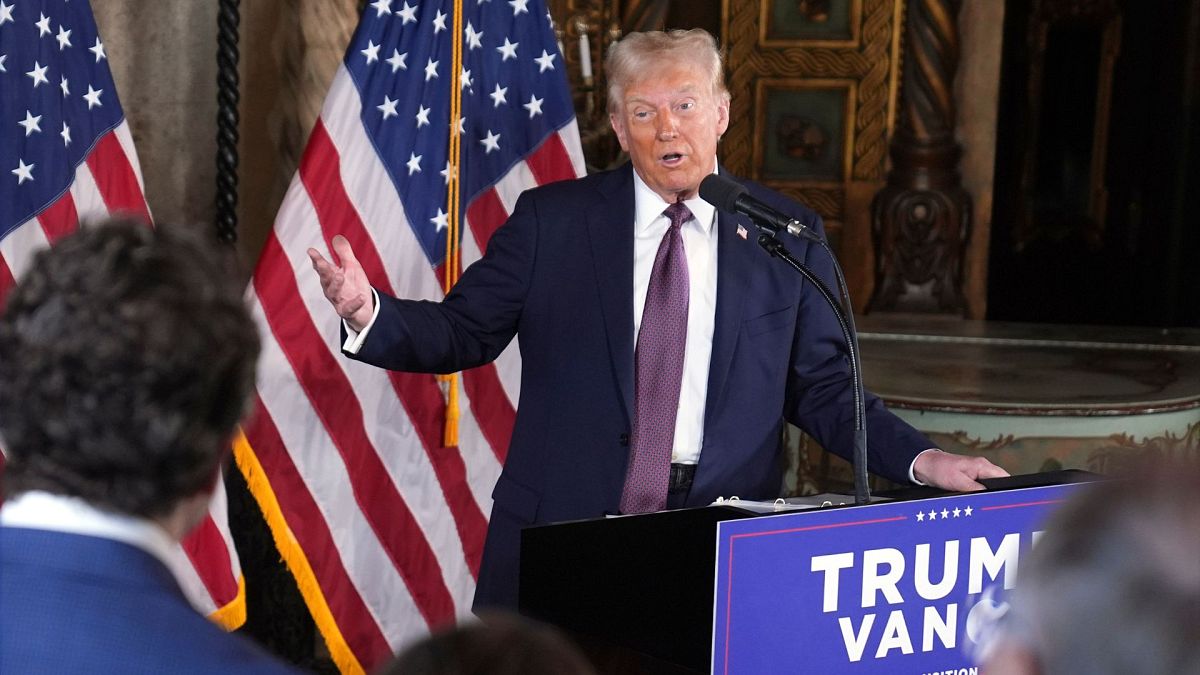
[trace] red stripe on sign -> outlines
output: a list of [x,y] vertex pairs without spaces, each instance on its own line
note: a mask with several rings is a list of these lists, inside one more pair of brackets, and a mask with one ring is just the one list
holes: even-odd
[[[421,441],[454,520],[468,565],[476,578],[488,521],[474,499],[466,478],[465,464],[457,447],[443,447],[442,442],[445,414],[445,401],[440,387],[433,375],[388,373],[395,391]],[[346,193],[340,178],[340,156],[319,119],[312,132],[299,172],[318,217],[328,247],[335,234],[342,234],[351,244],[367,278],[374,280],[375,288],[395,296],[384,266],[371,237]]]
[[273,421],[259,398],[255,406],[255,412],[243,427],[247,440],[269,481],[284,520],[291,525],[290,530],[317,580],[322,595],[347,645],[362,664],[380,663],[392,653],[388,642],[347,572],[326,520],[291,458]]
[[492,235],[508,218],[508,213],[494,188],[484,191],[472,201],[467,210],[468,225],[480,252],[481,256],[486,254],[486,246]]
[[552,133],[546,139],[541,146],[528,156],[525,160],[539,185],[575,178],[575,174],[570,156],[558,133]]
[[273,232],[266,241],[254,283],[273,336],[283,351],[308,398],[345,463],[357,504],[403,579],[423,617],[432,628],[453,621],[454,605],[435,555],[407,504],[397,491],[365,430],[362,409],[351,385],[315,326],[301,298],[292,269],[276,236]]
[[38,214],[37,218],[51,246],[64,236],[73,232],[78,228],[78,218],[73,197],[69,192],[65,192],[62,196],[47,208]]
[[152,223],[142,191],[131,163],[114,132],[110,131],[101,137],[86,161],[103,200],[109,212],[115,215],[119,213],[137,218],[147,223]]
[[210,514],[180,543],[217,608],[223,607],[237,598],[238,592],[238,583],[232,572],[232,565],[224,538]]

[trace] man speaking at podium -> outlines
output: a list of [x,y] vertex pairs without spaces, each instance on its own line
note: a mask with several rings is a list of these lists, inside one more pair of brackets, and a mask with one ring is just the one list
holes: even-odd
[[[326,296],[344,320],[347,356],[384,368],[420,372],[455,372],[491,362],[518,333],[523,357],[520,402],[507,460],[492,496],[494,501],[474,606],[517,606],[520,528],[534,524],[705,505],[719,496],[775,498],[781,487],[781,427],[787,419],[835,453],[850,457],[855,407],[846,351],[835,315],[815,288],[756,246],[749,218],[718,212],[698,196],[700,180],[717,171],[716,145],[731,121],[720,53],[711,34],[695,30],[631,34],[612,47],[606,59],[610,122],[630,162],[617,169],[523,193],[509,219],[491,238],[484,258],[469,267],[441,303],[397,300],[372,289],[345,238],[332,240],[340,267],[309,249]],[[932,442],[868,397],[869,470],[897,482],[916,481],[952,490],[980,489],[975,479],[1008,475],[987,460],[932,451]],[[822,232],[818,214],[754,183],[743,182],[752,196]],[[792,253],[831,283],[833,265],[819,246],[791,238]]]

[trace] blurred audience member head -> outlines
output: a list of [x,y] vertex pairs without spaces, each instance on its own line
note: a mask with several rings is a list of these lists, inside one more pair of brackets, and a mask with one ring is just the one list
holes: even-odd
[[0,325],[0,437],[8,456],[3,478],[7,497],[33,489],[78,498],[104,510],[157,520],[178,537],[202,518],[236,426],[247,409],[260,344],[243,298],[244,282],[236,272],[234,254],[192,230],[166,224],[155,229],[130,222],[112,221],[81,229],[38,254],[7,299]]
[[434,634],[410,646],[396,657],[379,675],[592,675],[596,672],[579,650],[556,629],[515,615],[503,614],[489,614],[481,617],[482,621],[458,626]]
[[984,671],[989,675],[1164,675],[1200,673],[1200,471],[1195,463],[1159,468],[1145,475],[1084,486],[1052,519],[1021,571],[1002,633],[989,655]]

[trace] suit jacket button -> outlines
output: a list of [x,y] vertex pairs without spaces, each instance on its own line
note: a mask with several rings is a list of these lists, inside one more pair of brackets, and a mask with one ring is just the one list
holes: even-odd
[[619,437],[619,441],[622,446],[629,446],[629,433],[622,433]]

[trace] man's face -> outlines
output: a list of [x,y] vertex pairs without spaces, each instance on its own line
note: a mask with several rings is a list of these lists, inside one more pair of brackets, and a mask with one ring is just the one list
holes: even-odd
[[701,180],[715,169],[717,141],[729,126],[728,103],[714,94],[705,69],[688,62],[672,62],[656,66],[630,83],[625,89],[617,111],[610,115],[610,121],[622,147],[630,156],[633,166],[644,182],[670,204],[694,196]]

